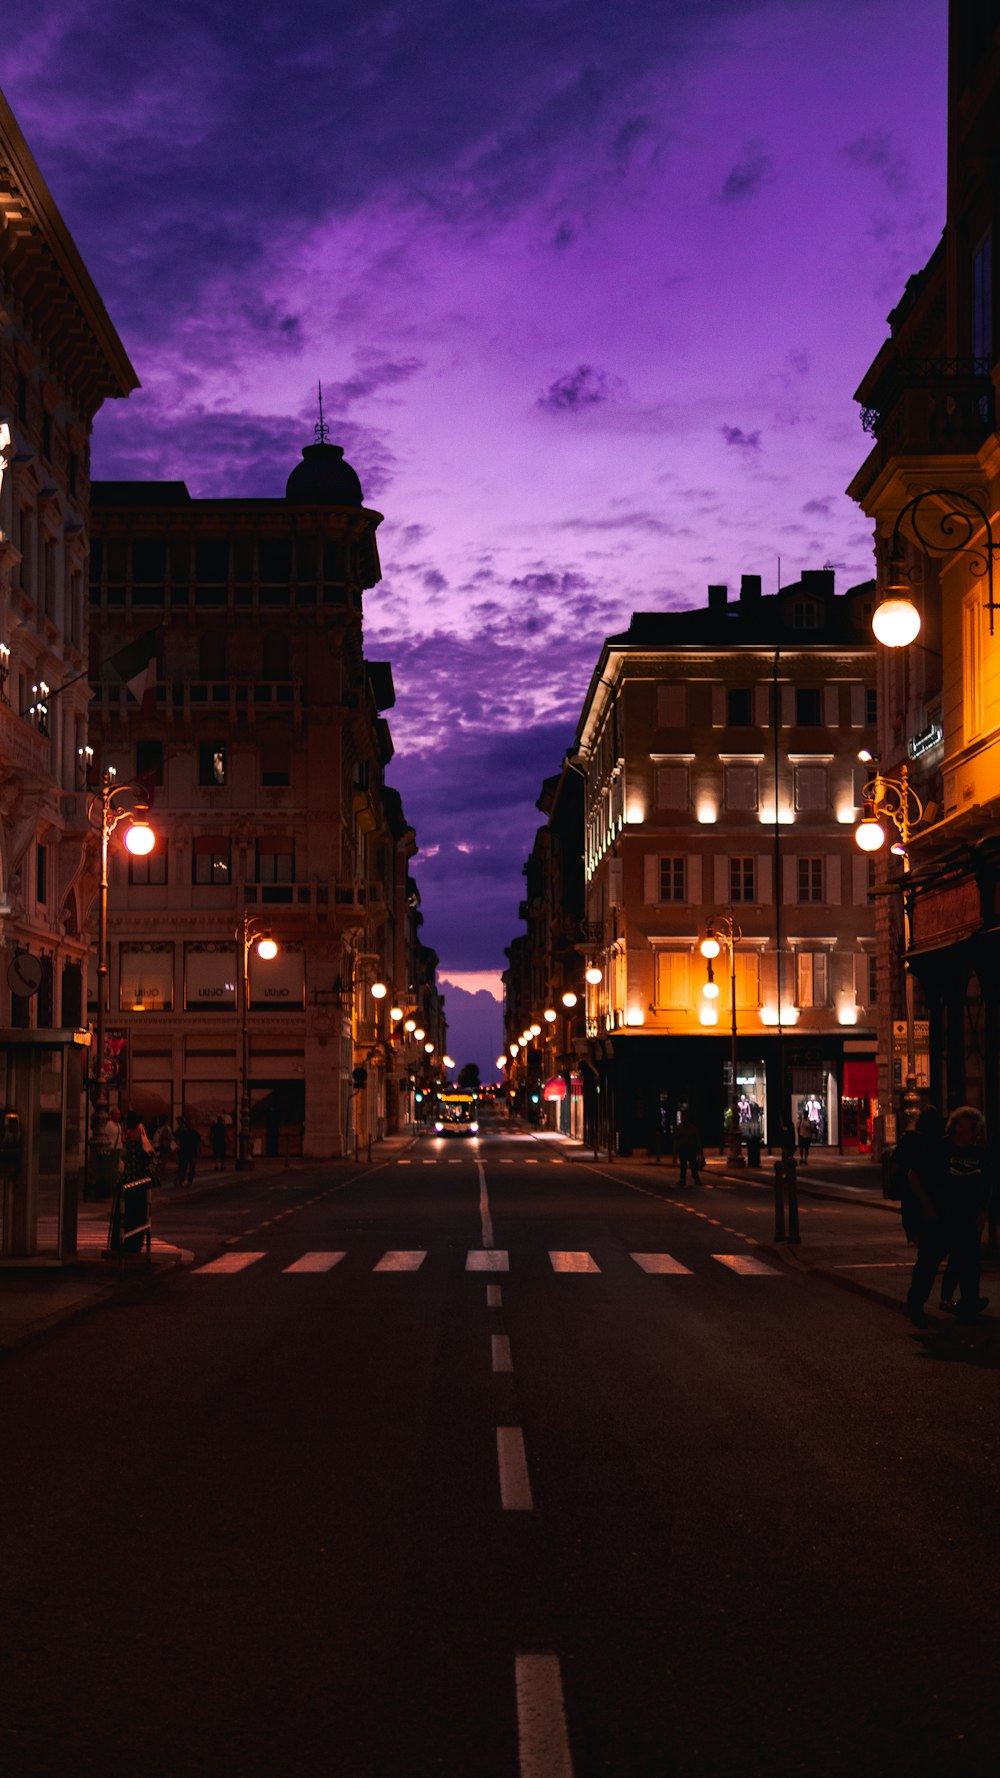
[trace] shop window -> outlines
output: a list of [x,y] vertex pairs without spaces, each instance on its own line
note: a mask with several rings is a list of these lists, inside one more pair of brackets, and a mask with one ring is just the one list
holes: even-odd
[[825,1007],[828,1001],[828,958],[825,952],[810,952],[800,951],[796,957],[797,980],[797,1005],[802,1008]]
[[729,883],[730,887],[729,900],[733,903],[752,903],[756,901],[756,859],[752,856],[739,856],[729,858]]
[[820,857],[799,857],[797,861],[797,900],[799,904],[820,903],[824,902],[824,859]]
[[184,966],[184,1006],[186,1011],[236,1010],[238,953],[231,943],[193,942],[185,945]]
[[169,944],[122,944],[120,948],[119,999],[120,1010],[136,1012],[173,1011],[173,946]]
[[227,781],[227,750],[224,745],[216,742],[204,742],[199,745],[199,785],[205,787],[223,787]]
[[231,848],[228,839],[222,837],[200,836],[194,840],[193,857],[193,884],[200,885],[227,886],[231,880]]

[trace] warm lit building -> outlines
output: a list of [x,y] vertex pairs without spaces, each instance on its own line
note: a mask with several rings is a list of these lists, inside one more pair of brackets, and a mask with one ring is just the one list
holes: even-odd
[[[284,499],[191,499],[184,483],[96,483],[91,564],[94,764],[153,785],[157,848],[147,861],[114,852],[109,903],[111,1025],[123,1040],[128,1061],[120,1096],[150,1118],[183,1113],[203,1130],[219,1114],[236,1123],[241,1086],[242,944],[235,936],[245,910],[255,929],[268,926],[281,946],[273,961],[250,955],[248,1080],[254,1152],[338,1156],[394,1127],[407,1100],[407,1059],[393,1048],[389,1018],[392,996],[412,996],[418,961],[408,951],[407,866],[416,844],[398,798],[383,782],[393,749],[385,712],[395,701],[389,665],[363,659],[363,593],[381,577],[375,534],[382,516],[364,506],[359,478],[322,435],[292,471]],[[140,703],[103,664],[111,652],[145,636],[156,649],[155,685]],[[378,981],[392,988],[381,1001],[370,993]]]
[[[950,11],[948,209],[943,239],[889,317],[891,331],[856,394],[875,445],[848,490],[875,522],[882,583],[887,584],[895,525],[904,569],[891,575],[912,597],[923,619],[919,636],[909,647],[879,649],[880,769],[898,781],[905,766],[924,811],[911,802],[914,823],[906,884],[911,913],[909,959],[916,985],[913,1003],[916,1080],[941,1106],[970,1101],[986,1111],[995,1130],[1000,1110],[1000,981],[997,921],[1000,899],[1000,609],[990,611],[990,586],[1000,608],[1000,437],[996,422],[995,248],[1000,187],[1000,29],[995,8],[954,0]],[[907,1056],[906,1001],[902,960],[906,946],[901,863],[886,857],[880,868],[880,971],[884,987],[879,1049],[880,1095],[890,1107],[887,1137],[893,1138]]]
[[708,970],[698,944],[713,916],[734,919],[738,1102],[741,1131],[772,1138],[781,1115],[809,1110],[820,1142],[848,1146],[867,1143],[875,1088],[875,924],[871,868],[854,843],[865,773],[856,754],[876,739],[870,584],[835,597],[833,572],[822,569],[766,597],[757,576],[744,576],[739,601],[729,602],[725,586],[710,587],[707,610],[635,614],[627,632],[607,639],[589,687],[577,733],[576,761],[584,773],[585,962],[601,970],[601,981],[587,990],[588,1067],[585,1078],[590,1134],[623,1149],[653,1148],[687,1103],[708,1141],[721,1142],[733,1091],[731,974],[727,946],[712,966],[718,998],[705,998]]

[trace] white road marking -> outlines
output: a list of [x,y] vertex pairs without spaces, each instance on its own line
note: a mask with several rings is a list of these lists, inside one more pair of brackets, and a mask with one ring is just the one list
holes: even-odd
[[414,1272],[418,1270],[426,1257],[426,1250],[391,1250],[386,1252],[373,1268],[374,1272]]
[[494,1244],[494,1236],[486,1183],[485,1170],[483,1164],[477,1160],[476,1164],[479,1180],[479,1206],[481,1222],[481,1235],[482,1245],[484,1249],[492,1248]]
[[422,1164],[431,1165],[435,1164],[434,1158],[425,1158],[422,1160]]
[[638,1264],[643,1271],[649,1274],[692,1275],[691,1270],[667,1253],[632,1253],[630,1257]]
[[500,1308],[502,1305],[502,1291],[499,1285],[491,1284],[486,1287],[486,1303],[488,1308]]
[[539,1164],[539,1161],[537,1157],[527,1157],[525,1163],[526,1164]]
[[558,1273],[599,1273],[601,1269],[588,1252],[558,1252],[550,1251],[549,1256],[553,1270]]
[[202,1266],[195,1269],[195,1275],[216,1274],[234,1274],[244,1270],[266,1257],[265,1252],[251,1251],[228,1253]]
[[774,1276],[786,1276],[782,1272],[749,1255],[729,1254],[715,1254],[711,1257],[738,1275]]
[[520,1778],[573,1778],[573,1765],[569,1744],[559,1657],[553,1653],[518,1653],[515,1658],[515,1682],[517,1709],[519,1768]]
[[327,1273],[347,1256],[344,1252],[320,1251],[311,1251],[306,1253],[293,1263],[282,1270],[286,1273]]
[[493,1334],[491,1339],[492,1369],[494,1373],[512,1373],[513,1369],[509,1336]]
[[469,1272],[498,1272],[507,1273],[509,1269],[509,1256],[507,1250],[490,1249],[468,1250],[465,1270]]
[[520,1427],[498,1427],[496,1433],[501,1503],[503,1510],[526,1511],[534,1510],[524,1444],[523,1433]]
[[412,1160],[403,1158],[398,1160],[397,1164],[401,1166],[404,1165],[408,1165],[412,1164]]

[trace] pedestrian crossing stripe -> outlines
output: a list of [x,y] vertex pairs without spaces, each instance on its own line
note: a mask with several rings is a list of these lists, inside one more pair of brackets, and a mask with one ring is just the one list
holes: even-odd
[[[264,1250],[232,1250],[195,1269],[195,1275],[232,1276],[245,1271],[270,1256]],[[282,1269],[282,1275],[325,1275],[349,1257],[345,1250],[310,1250]],[[588,1251],[548,1250],[547,1255],[553,1272],[560,1275],[600,1275],[604,1269]],[[787,1276],[784,1271],[748,1254],[717,1253],[708,1256],[735,1276]],[[633,1252],[627,1256],[642,1272],[655,1276],[693,1276],[693,1270],[668,1253]],[[504,1249],[471,1249],[466,1252],[465,1269],[467,1273],[508,1274],[510,1270],[509,1251]],[[387,1250],[370,1269],[379,1273],[416,1273],[423,1265],[429,1250]]]

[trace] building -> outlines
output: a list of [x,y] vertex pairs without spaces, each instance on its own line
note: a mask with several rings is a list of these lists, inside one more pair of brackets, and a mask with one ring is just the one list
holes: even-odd
[[105,399],[124,398],[137,386],[136,374],[9,107],[0,94],[0,929],[3,951],[0,985],[0,1104],[16,1113],[20,1135],[18,1164],[8,1163],[0,1246],[5,1257],[21,1258],[46,1248],[68,1259],[76,1252],[76,1207],[84,1152],[83,1081],[87,908],[94,891],[93,842],[78,755],[87,738],[87,572],[91,437],[94,418]]
[[[417,846],[398,797],[384,782],[393,747],[385,713],[395,702],[390,667],[363,654],[363,595],[381,576],[375,535],[382,516],[364,506],[359,479],[322,428],[289,477],[284,499],[192,499],[183,482],[99,483],[94,487],[91,579],[94,767],[152,787],[157,846],[146,860],[114,850],[109,893],[110,1024],[125,1065],[118,1093],[148,1119],[183,1114],[203,1129],[220,1114],[236,1125],[242,1086],[241,1025],[245,1017],[253,1151],[338,1157],[393,1127],[407,1110],[413,1046],[392,1040],[391,1009],[406,1010],[424,989],[408,902],[408,863]],[[141,702],[107,663],[127,645],[144,650],[156,661]],[[265,962],[249,946],[249,1002],[243,1007],[241,943],[267,927],[280,945],[276,958]]]
[[[577,991],[586,995],[586,1099],[589,1136],[624,1152],[657,1147],[684,1104],[691,1109],[707,1141],[721,1142],[735,1101],[741,1133],[772,1138],[783,1115],[810,1113],[820,1143],[867,1146],[875,1096],[875,921],[872,868],[853,841],[867,769],[857,764],[858,749],[875,744],[874,646],[869,629],[873,589],[867,584],[836,597],[833,572],[822,569],[765,597],[758,576],[743,576],[739,600],[730,602],[725,586],[710,587],[706,610],[636,614],[627,632],[607,639],[590,683],[577,731],[575,761],[584,774],[583,851],[586,901]],[[710,972],[698,946],[711,921],[724,933],[727,918],[734,922],[733,957],[725,943]],[[584,985],[584,964],[600,979]],[[736,1076],[733,1080],[734,988]]]
[[880,1097],[890,1108],[887,1135],[893,1138],[909,1059],[915,1063],[915,1083],[943,1107],[969,1101],[986,1112],[995,1130],[1000,1112],[1000,982],[997,911],[1000,906],[1000,579],[1000,441],[996,421],[996,242],[1000,168],[1000,25],[995,8],[954,0],[950,9],[947,216],[943,238],[925,267],[911,278],[889,321],[891,332],[856,392],[873,447],[848,490],[875,524],[880,581],[911,597],[923,620],[918,638],[907,646],[878,649],[881,773],[898,784],[906,769],[911,832],[906,861],[886,857],[880,868],[880,973],[884,988],[879,1047]]

